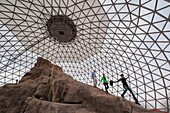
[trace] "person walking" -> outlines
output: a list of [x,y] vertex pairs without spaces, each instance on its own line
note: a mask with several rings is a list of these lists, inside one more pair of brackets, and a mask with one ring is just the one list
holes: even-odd
[[101,83],[103,80],[103,83],[105,87],[106,92],[108,93],[108,90],[107,89],[109,88],[107,79],[106,78],[104,73],[102,78],[101,79]]
[[97,84],[96,74],[94,73],[96,73],[95,69],[92,73],[91,77],[93,80],[93,84],[95,88]]
[[122,77],[117,81],[116,81],[113,83],[121,81],[123,84],[123,88],[125,89],[123,93],[121,95],[124,99],[124,96],[127,91],[128,90],[129,90],[133,97],[135,101],[135,103],[140,105],[137,99],[131,89],[128,85],[126,81],[126,79],[129,77],[125,78],[123,74],[119,75]]

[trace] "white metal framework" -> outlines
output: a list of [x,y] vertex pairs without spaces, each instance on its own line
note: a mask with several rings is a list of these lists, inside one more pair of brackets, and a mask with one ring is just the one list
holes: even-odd
[[[72,76],[77,80],[88,84],[92,84],[91,75],[92,71],[96,69],[97,78],[99,81],[103,73],[106,74],[107,78],[114,81],[119,79],[122,72],[125,76],[129,76],[128,83],[134,92],[141,104],[147,109],[154,108],[167,110],[169,113],[170,97],[170,2],[163,0],[0,0],[0,80],[0,84],[1,86],[7,83],[15,83],[16,79],[20,79],[34,64],[38,56],[43,57],[62,67],[65,72]],[[69,42],[67,38],[65,43],[53,39],[49,35],[47,24],[48,20],[54,16],[64,16],[69,18],[74,24],[76,28],[76,35],[75,39]],[[109,88],[109,92],[119,96],[123,91],[121,83],[119,84],[115,84]],[[60,25],[57,36],[65,34],[64,28],[60,29],[63,24],[57,23],[55,26]],[[130,94],[126,94],[125,98],[131,100],[132,100]],[[67,30],[71,30],[69,26]],[[97,86],[101,88],[104,86]]]

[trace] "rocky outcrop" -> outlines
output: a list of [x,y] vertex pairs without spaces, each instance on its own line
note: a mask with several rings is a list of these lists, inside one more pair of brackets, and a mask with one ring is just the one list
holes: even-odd
[[85,108],[80,104],[71,104],[61,103],[57,103],[53,102],[53,103],[48,101],[44,101],[37,99],[29,97],[28,97],[26,101],[26,105],[25,108],[23,112],[26,113],[97,113],[95,112],[90,111]]
[[75,80],[70,76],[62,72],[61,67],[51,64],[49,61],[42,58],[37,58],[37,62],[33,68],[27,73],[23,77],[18,84],[7,84],[0,88],[0,113],[48,113],[46,112],[55,113],[145,113],[149,112],[140,106],[123,98],[108,94],[102,90],[83,83],[79,82]]

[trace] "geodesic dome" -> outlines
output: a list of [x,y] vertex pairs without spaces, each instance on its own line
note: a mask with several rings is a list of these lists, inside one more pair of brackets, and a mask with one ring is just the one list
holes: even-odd
[[[0,0],[0,49],[0,85],[2,86],[8,83],[15,83],[17,79],[20,80],[23,75],[33,67],[38,56],[43,57],[62,67],[64,72],[65,72],[72,76],[77,80],[92,85],[91,74],[95,69],[96,71],[97,78],[99,81],[103,73],[106,75],[109,80],[115,81],[119,79],[122,72],[126,77],[129,76],[128,83],[137,97],[142,106],[148,109],[154,108],[169,111],[170,99],[169,101],[170,91],[170,22],[170,2],[167,0],[90,0]],[[118,83],[109,88],[109,93],[119,96],[123,91],[122,83]],[[126,94],[125,99],[133,100],[130,94]],[[101,84],[98,88],[104,88]]]

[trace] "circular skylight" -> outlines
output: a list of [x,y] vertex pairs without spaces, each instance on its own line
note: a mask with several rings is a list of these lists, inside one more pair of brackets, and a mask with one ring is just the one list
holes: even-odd
[[76,27],[71,19],[70,20],[67,16],[61,15],[58,15],[54,16],[50,17],[50,18],[47,22],[47,28],[49,35],[49,37],[53,38],[54,41],[59,41],[61,43],[65,43],[73,41],[75,39],[77,32]]

